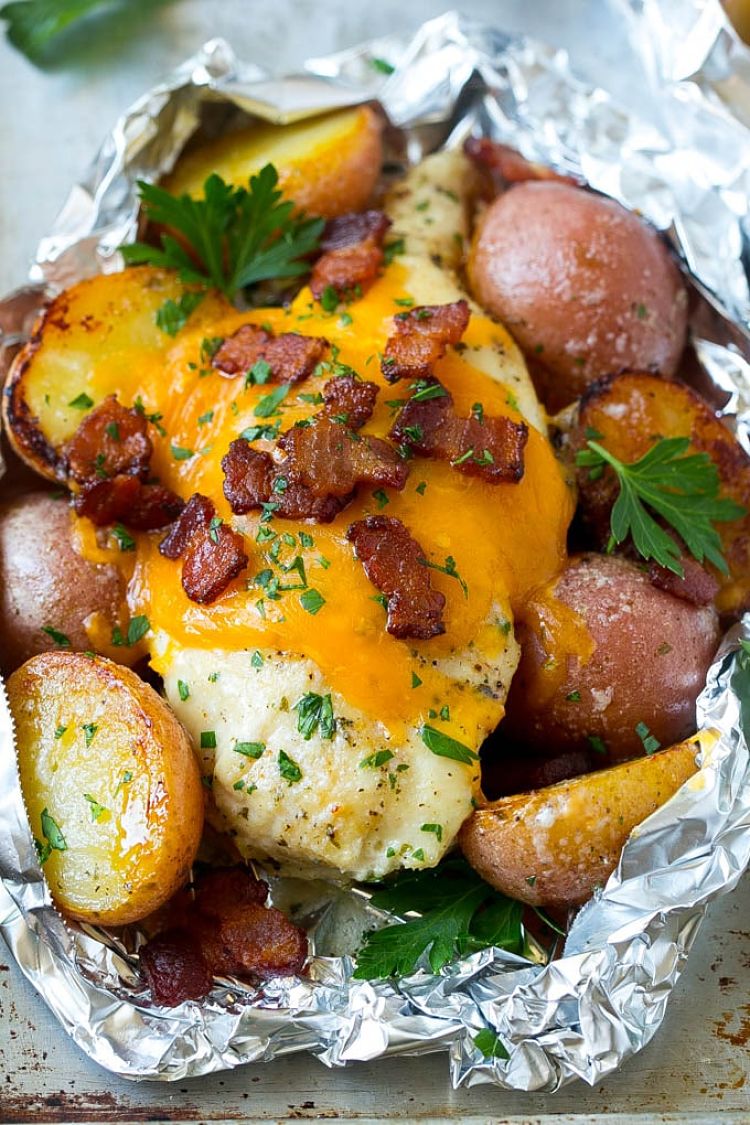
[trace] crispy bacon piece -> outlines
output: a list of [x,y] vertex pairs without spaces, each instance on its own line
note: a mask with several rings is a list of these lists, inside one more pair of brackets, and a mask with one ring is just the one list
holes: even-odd
[[162,555],[171,559],[178,559],[184,554],[191,541],[198,531],[209,526],[211,521],[215,514],[215,508],[213,502],[208,498],[196,492],[190,499],[181,512],[166,536],[159,545],[159,550]]
[[226,588],[248,565],[248,557],[244,549],[244,541],[242,536],[223,523],[218,523],[197,530],[185,552],[182,570],[182,585],[189,598],[200,605],[214,602]]
[[[290,481],[267,452],[254,450],[247,441],[241,438],[232,442],[228,452],[221,461],[225,476],[224,493],[235,515],[259,509],[269,503],[273,503],[275,515],[288,519],[309,519],[319,523],[331,522],[353,497],[318,496],[314,491],[297,481]],[[280,485],[278,490],[274,488],[274,482],[281,476],[286,486]]]
[[277,909],[265,907],[269,888],[243,867],[216,869],[197,881],[194,901],[183,895],[174,900],[169,929],[148,942],[140,952],[141,966],[155,1001],[171,1007],[187,999],[199,999],[210,991],[213,975],[258,978],[296,974],[302,971],[308,952],[306,935]]
[[651,560],[648,567],[648,576],[652,585],[694,605],[707,605],[712,602],[719,588],[719,583],[695,559],[683,554],[679,560],[684,572],[684,578],[681,578],[673,572]]
[[416,307],[393,317],[394,333],[388,338],[381,362],[382,373],[388,382],[393,383],[403,378],[424,379],[431,377],[434,365],[445,353],[447,346],[459,343],[469,323],[470,313],[467,301],[462,299],[449,304]]
[[200,1000],[209,993],[213,983],[212,975],[197,939],[184,929],[174,928],[159,934],[147,942],[140,952],[140,966],[153,999],[157,1004],[169,1007],[175,1006],[187,1000]]
[[148,434],[148,422],[142,413],[122,406],[114,395],[110,395],[97,407],[84,417],[75,433],[65,447],[68,474],[74,481],[81,483],[113,477],[121,474],[142,477],[146,475],[152,451],[152,444]]
[[581,187],[582,181],[572,176],[563,175],[544,165],[529,161],[516,150],[509,146],[484,138],[469,137],[464,144],[464,152],[487,179],[485,194],[491,198],[508,185],[531,180],[552,180]]
[[74,509],[78,515],[88,517],[96,526],[105,526],[118,521],[135,530],[149,531],[163,528],[177,518],[185,503],[170,490],[157,484],[143,484],[137,477],[119,475],[112,478],[87,482],[73,498]]
[[[524,474],[524,451],[528,436],[528,428],[524,422],[516,422],[504,416],[460,418],[455,414],[452,396],[436,379],[425,382],[416,395],[427,393],[428,397],[410,399],[397,416],[389,435],[393,441],[406,444],[416,453],[449,461],[459,471],[493,484],[518,482]],[[436,388],[435,397],[430,397],[429,388]],[[439,395],[437,387],[445,393]]]
[[321,250],[327,252],[340,249],[371,238],[380,244],[391,225],[391,220],[385,213],[372,209],[361,212],[351,212],[331,219],[326,222],[320,244]]
[[321,361],[329,345],[326,339],[318,337],[304,336],[297,333],[285,333],[275,336],[255,324],[247,324],[242,326],[222,343],[212,359],[212,366],[226,377],[231,378],[248,373],[259,360],[263,360],[271,367],[269,381],[280,383],[295,383],[311,375],[317,363]]
[[294,519],[311,519],[317,522],[330,522],[351,500],[357,485],[363,483],[379,487],[404,488],[409,469],[390,443],[378,437],[360,436],[341,423],[320,414],[309,426],[294,427],[279,438],[278,447],[287,456],[276,463],[268,452],[255,450],[242,438],[233,441],[222,462],[225,495],[235,514],[243,514],[271,502],[278,517]]
[[278,447],[287,454],[287,459],[279,464],[279,473],[289,481],[299,482],[319,495],[343,497],[351,493],[359,483],[402,490],[406,482],[409,469],[395,449],[384,439],[367,435],[357,435],[346,426],[320,415],[310,426],[292,428],[279,438]]
[[145,531],[160,530],[171,524],[179,517],[185,506],[184,500],[169,489],[156,483],[142,484],[133,506],[121,519],[132,529]]
[[326,226],[322,241],[323,254],[317,260],[312,271],[310,287],[314,297],[319,301],[328,288],[334,290],[339,299],[343,299],[353,292],[370,284],[380,272],[384,258],[382,245],[385,234],[392,223],[382,212],[372,210],[359,213],[352,213],[330,220]]
[[399,519],[380,515],[368,517],[351,525],[347,532],[347,538],[353,545],[357,557],[362,563],[368,578],[387,598],[387,631],[397,638],[429,639],[445,632],[443,617],[445,598],[441,592],[432,589],[429,571],[424,564],[424,551]]
[[323,388],[324,412],[329,416],[345,423],[351,430],[358,430],[371,418],[379,391],[377,384],[358,379],[351,375],[342,375],[329,380]]

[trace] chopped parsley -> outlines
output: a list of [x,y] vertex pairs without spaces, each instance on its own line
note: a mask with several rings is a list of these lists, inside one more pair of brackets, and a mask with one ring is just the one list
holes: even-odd
[[205,297],[205,292],[197,291],[185,291],[177,301],[171,298],[166,300],[157,311],[155,320],[157,327],[170,336],[175,336],[186,324],[193,311],[195,310]]
[[442,842],[443,829],[442,825],[438,823],[426,823],[420,826],[420,831],[427,833],[432,833],[437,837],[438,842]]
[[379,510],[382,510],[390,501],[386,492],[382,489],[378,489],[372,494],[378,505]]
[[102,805],[91,795],[87,793],[83,793],[84,799],[88,802],[92,821],[97,822],[108,810]]
[[267,418],[280,412],[280,405],[286,397],[289,391],[289,386],[286,384],[281,384],[270,393],[262,397],[256,405],[253,412],[256,417],[261,418]]
[[125,552],[135,550],[136,544],[133,538],[122,524],[116,523],[111,529],[111,533],[115,539],[121,551]]
[[190,697],[190,689],[188,684],[182,680],[178,680],[177,683],[178,692],[180,700],[184,702]]
[[455,559],[450,555],[445,558],[445,563],[441,565],[430,561],[424,558],[419,559],[420,564],[445,574],[457,580],[462,588],[465,598],[468,598],[468,586],[459,573],[456,567]]
[[420,732],[422,740],[429,750],[438,756],[449,758],[468,765],[478,760],[478,755],[468,747],[442,732],[428,725],[423,725]]
[[217,744],[216,735],[214,730],[205,730],[200,733],[200,749],[215,749]]
[[639,722],[635,727],[635,731],[642,743],[646,754],[651,755],[661,748],[661,742],[651,733],[647,725],[643,722]]
[[171,442],[170,447],[170,451],[173,458],[177,461],[182,461],[191,459],[195,455],[195,451],[186,447],[180,447]]
[[82,724],[81,728],[84,734],[85,746],[90,747],[98,730],[98,725],[92,722],[90,723]]
[[294,706],[298,714],[298,730],[305,740],[310,740],[318,729],[322,738],[330,740],[334,738],[336,727],[336,721],[333,713],[332,702],[330,693],[324,696],[308,691]]
[[68,636],[60,631],[51,626],[43,626],[41,631],[49,636],[58,647],[63,648],[71,648],[71,642]]
[[362,759],[359,764],[359,768],[378,768],[387,763],[394,758],[394,753],[387,749],[376,752]]
[[233,748],[234,752],[246,757],[256,760],[262,756],[266,748],[265,744],[261,742],[253,742],[239,741],[234,744]]
[[87,393],[83,392],[68,403],[69,407],[81,410],[87,410],[94,406],[94,401]]
[[311,615],[316,615],[325,604],[325,599],[315,588],[310,588],[300,595],[300,602],[303,608]]
[[284,750],[280,750],[278,756],[278,761],[279,771],[281,775],[290,785],[299,781],[302,777],[302,772],[297,762],[288,755]]

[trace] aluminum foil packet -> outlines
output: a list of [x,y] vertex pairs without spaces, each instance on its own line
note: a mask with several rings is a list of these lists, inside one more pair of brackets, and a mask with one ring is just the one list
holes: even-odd
[[[365,929],[390,921],[359,891],[282,879],[272,881],[273,899],[309,929],[313,951],[308,976],[272,980],[257,988],[221,981],[204,1001],[165,1010],[152,1003],[139,978],[134,946],[113,933],[63,922],[51,904],[27,824],[16,773],[11,719],[0,683],[0,929],[21,968],[80,1047],[105,1068],[128,1078],[175,1080],[306,1050],[331,1067],[387,1055],[448,1051],[453,1086],[490,1082],[509,1089],[551,1092],[578,1076],[593,1085],[650,1041],[661,1020],[710,900],[733,889],[750,860],[750,660],[739,643],[750,635],[750,617],[726,636],[699,701],[699,721],[722,735],[693,779],[633,833],[607,886],[573,918],[561,956],[545,965],[489,948],[432,974],[426,967],[399,981],[355,981],[350,953]],[[479,132],[511,144],[527,157],[582,176],[594,187],[641,211],[668,234],[692,276],[692,342],[703,373],[702,391],[711,395],[750,450],[750,290],[746,271],[750,174],[750,54],[733,34],[716,0],[621,0],[621,18],[649,77],[657,121],[644,122],[572,74],[565,53],[449,13],[424,25],[409,42],[394,36],[307,63],[304,73],[279,80],[239,61],[226,43],[214,39],[167,80],[140,99],[116,124],[84,181],[74,187],[50,234],[40,242],[29,286],[0,303],[0,342],[8,355],[23,336],[46,291],[120,265],[117,246],[133,237],[137,226],[136,179],[155,179],[169,169],[197,129],[211,136],[244,114],[284,123],[334,107],[377,98],[402,134],[408,161]],[[473,1040],[487,1026],[497,1033],[508,1058],[485,1058]],[[385,59],[395,69],[387,76],[376,61]]]

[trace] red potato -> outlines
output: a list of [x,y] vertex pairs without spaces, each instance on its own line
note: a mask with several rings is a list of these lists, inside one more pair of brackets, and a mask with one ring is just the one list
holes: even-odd
[[656,231],[615,201],[564,183],[544,181],[518,183],[493,202],[478,225],[468,264],[469,279],[477,301],[508,326],[527,356],[540,397],[551,412],[572,402],[599,376],[627,369],[649,370],[667,376],[675,374],[686,339],[687,295],[676,266]]
[[[0,671],[7,675],[32,656],[59,647],[53,635],[43,630],[52,629],[68,638],[70,648],[85,651],[96,647],[87,628],[95,613],[108,625],[108,636],[114,625],[127,626],[124,578],[115,566],[90,563],[77,553],[73,545],[71,515],[67,502],[53,498],[49,493],[39,492],[20,496],[0,509]],[[131,654],[124,648],[117,651],[121,662],[126,663]]]
[[718,617],[713,606],[697,606],[653,586],[641,567],[621,557],[587,554],[572,557],[561,574],[536,592],[527,604],[518,633],[522,648],[522,659],[511,686],[502,733],[537,752],[551,755],[594,749],[602,764],[644,754],[643,723],[662,746],[687,738],[695,729],[695,704],[720,637]]

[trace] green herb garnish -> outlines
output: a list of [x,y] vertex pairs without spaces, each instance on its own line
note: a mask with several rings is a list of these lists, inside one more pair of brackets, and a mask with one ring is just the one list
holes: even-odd
[[440,731],[428,725],[424,725],[420,732],[422,740],[429,750],[438,756],[449,758],[469,765],[478,760],[478,755],[468,747]]
[[293,707],[298,712],[298,730],[305,740],[310,740],[318,729],[322,738],[330,740],[335,736],[336,722],[333,712],[331,694],[325,696],[308,691]]

